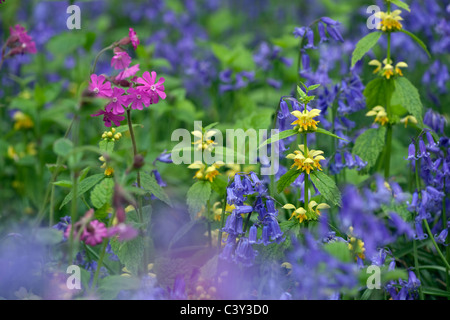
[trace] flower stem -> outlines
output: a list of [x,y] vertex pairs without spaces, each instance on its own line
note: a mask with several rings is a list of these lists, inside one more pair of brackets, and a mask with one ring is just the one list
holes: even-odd
[[103,241],[102,247],[101,250],[100,257],[97,264],[97,268],[95,272],[91,288],[92,291],[95,290],[97,284],[100,271],[101,267],[102,267],[104,258],[106,253],[106,249],[109,241],[109,239],[105,238]]
[[91,74],[94,74],[96,67],[98,61],[101,55],[105,52],[111,49],[112,49],[118,45],[115,43],[112,44],[102,49],[96,56],[93,64],[90,71]]
[[434,246],[438,254],[442,260],[446,268],[450,269],[450,265],[443,254],[435,240],[435,239],[431,231],[428,223],[426,219],[423,220],[428,234],[431,239]]
[[[309,185],[308,187],[309,173],[308,175],[305,171],[304,182],[304,208],[307,212],[308,210],[308,191]],[[306,156],[308,152],[307,136],[306,132],[304,135],[304,150],[305,156]]]

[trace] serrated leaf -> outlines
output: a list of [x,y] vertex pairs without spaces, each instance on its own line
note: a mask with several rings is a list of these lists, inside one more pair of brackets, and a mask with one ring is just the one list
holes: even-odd
[[422,115],[423,111],[423,107],[418,90],[414,86],[407,78],[403,77],[397,77],[395,80],[395,93],[398,97],[402,106],[417,119],[419,127],[423,125],[423,119]]
[[64,157],[73,149],[73,144],[71,140],[65,138],[61,138],[57,140],[56,140],[54,144],[53,145],[53,149],[56,155]]
[[119,242],[116,237],[110,241],[111,247],[113,251],[118,257],[120,261],[133,275],[137,275],[139,267],[142,263],[142,258],[143,260],[145,246],[143,236],[139,236],[129,241]]
[[427,47],[424,42],[415,35],[412,33],[403,29],[400,31],[406,34],[412,38],[421,48],[425,51],[429,58],[431,58],[431,55],[427,48]]
[[358,137],[355,142],[352,153],[357,155],[363,160],[367,162],[367,168],[371,168],[375,165],[379,155],[383,149],[385,144],[386,128],[381,126],[379,129],[371,128],[367,130]]
[[357,43],[355,48],[352,54],[352,61],[351,65],[352,67],[377,43],[380,38],[382,33],[380,32],[371,32],[364,37]]
[[292,136],[299,133],[298,132],[298,131],[291,129],[293,130],[288,130],[282,131],[277,134],[270,136],[272,137],[268,139],[263,142],[258,148],[259,149],[263,147],[268,144],[274,143],[275,142],[286,138]]
[[341,194],[333,179],[324,173],[320,171],[312,171],[310,175],[310,179],[323,197],[329,202],[337,206],[341,206]]
[[146,173],[141,173],[141,183],[143,188],[148,192],[154,195],[155,197],[164,202],[168,205],[172,207],[172,203],[169,197],[165,191],[158,183],[156,179],[152,176]]
[[211,185],[213,191],[214,191],[221,197],[225,195],[228,182],[221,176],[217,176],[213,181]]
[[277,184],[277,192],[280,193],[282,192],[294,182],[299,176],[302,172],[302,171],[295,169],[290,169],[292,170],[287,171],[279,180]]
[[126,276],[112,275],[114,276],[108,276],[100,280],[99,281],[98,292],[101,298],[105,300],[111,300],[116,298],[120,291],[127,290],[136,290],[140,288],[140,282],[139,278]]
[[189,212],[193,219],[199,211],[200,212],[202,208],[206,205],[211,195],[211,183],[207,181],[198,181],[193,184],[190,188],[187,193],[187,201]]
[[[105,178],[105,176],[102,172],[101,174],[92,175],[92,176],[86,178],[78,184],[77,191],[77,197],[79,197],[88,191],[92,188],[103,179]],[[72,200],[73,196],[73,190],[71,190],[69,194],[65,197],[62,203],[59,208],[60,209],[63,207]]]
[[91,202],[94,207],[94,208],[99,209],[103,207],[106,203],[110,203],[113,195],[114,189],[114,180],[112,179],[105,179],[95,186],[90,195]]
[[114,145],[115,145],[114,141],[106,140],[104,139],[99,142],[99,149],[102,151],[106,151],[104,152],[110,153],[114,151]]
[[372,109],[374,107],[379,105],[384,106],[385,106],[386,102],[386,92],[385,81],[382,77],[378,77],[368,83],[363,93],[366,98],[366,105],[368,109]]

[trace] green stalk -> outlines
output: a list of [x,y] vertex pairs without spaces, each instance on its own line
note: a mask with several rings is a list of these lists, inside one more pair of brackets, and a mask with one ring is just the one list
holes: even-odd
[[95,272],[92,284],[91,290],[94,291],[96,287],[98,280],[99,275],[101,267],[102,267],[104,258],[106,253],[106,249],[108,244],[109,239],[105,238],[102,245],[100,257],[98,261],[96,272]]
[[446,268],[450,269],[450,265],[443,254],[435,240],[433,235],[431,231],[428,223],[426,219],[423,220],[428,234],[438,254],[442,260]]
[[[304,182],[304,208],[307,212],[308,210],[308,193],[309,173],[308,175],[305,171]],[[305,155],[306,155],[308,151],[307,139],[307,135],[308,134],[304,133],[304,145]]]
[[224,226],[225,214],[227,199],[225,194],[223,201],[222,207],[221,224],[219,231],[218,240],[218,250],[220,253],[222,239],[223,235],[223,234],[222,230]]
[[[414,238],[413,243],[413,248],[414,262],[416,273],[417,278],[421,281],[421,278],[419,268],[418,255],[417,246],[417,242]],[[415,161],[415,176],[417,188],[417,192],[420,194],[419,174],[418,170],[420,159],[419,159]],[[420,300],[424,300],[424,295],[422,290],[422,286],[420,286],[419,289],[419,294]]]

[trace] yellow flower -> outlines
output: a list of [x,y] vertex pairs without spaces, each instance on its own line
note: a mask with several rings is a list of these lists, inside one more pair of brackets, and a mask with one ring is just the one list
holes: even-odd
[[414,124],[417,124],[418,123],[416,118],[414,116],[410,115],[409,115],[405,117],[401,119],[400,118],[400,122],[405,124],[405,129],[407,126],[409,121],[410,122]]
[[217,143],[214,142],[211,138],[214,134],[215,133],[213,130],[209,131],[205,134],[200,130],[196,130],[191,132],[193,136],[197,138],[198,139],[191,144],[197,145],[197,150],[211,150]]
[[400,68],[405,68],[409,66],[404,62],[398,62],[395,67],[395,74],[401,76],[403,76],[403,74]]
[[307,220],[306,211],[303,207],[296,208],[293,204],[287,203],[289,204],[284,205],[282,208],[290,210],[290,209],[294,210],[289,219],[290,221],[292,218],[296,218],[300,221],[298,222],[301,223],[306,220]]
[[387,64],[383,67],[382,76],[383,76],[387,79],[390,79],[394,74],[394,69],[392,65],[391,64]]
[[18,111],[14,114],[13,118],[15,122],[14,125],[14,130],[27,129],[33,128],[34,124],[31,118],[27,115],[19,111]]
[[381,124],[382,125],[384,125],[389,122],[386,111],[385,111],[384,107],[380,106],[376,106],[370,111],[366,113],[366,116],[375,116],[375,121],[373,122],[377,122]]
[[18,161],[20,157],[19,156],[14,147],[10,145],[7,150],[7,154],[9,158],[15,161]]
[[319,215],[321,214],[319,210],[327,209],[331,207],[328,204],[324,203],[317,204],[317,202],[315,201],[310,201],[308,204],[308,210],[306,210],[302,207],[297,208],[292,204],[289,203],[283,206],[284,209],[293,210],[294,210],[289,220],[291,220],[293,217],[298,219],[300,224],[304,221],[317,220]]
[[114,173],[114,169],[110,166],[108,166],[106,161],[104,157],[100,155],[99,160],[103,162],[103,164],[99,167],[101,168],[105,168],[104,174],[107,176],[112,176]]
[[37,154],[36,145],[36,143],[32,142],[31,142],[27,144],[26,149],[26,153],[29,155],[33,156]]
[[295,150],[294,153],[289,154],[285,157],[288,159],[294,160],[294,164],[290,168],[297,166],[297,170],[307,171],[305,172],[309,175],[311,171],[316,169],[322,171],[321,164],[320,166],[320,161],[326,159],[322,155],[324,151],[318,150],[311,150],[305,149],[304,145],[299,145],[299,150]]
[[102,139],[113,141],[121,140],[119,139],[122,138],[122,133],[118,132],[116,134],[116,129],[112,127],[110,131],[104,131],[104,133],[102,135]]
[[207,167],[203,162],[197,161],[187,167],[190,169],[196,169],[198,170],[195,174],[193,178],[195,179],[202,180],[207,180],[211,182],[220,174],[218,170],[217,169],[224,165],[224,163],[219,161]]
[[290,113],[293,115],[298,119],[291,123],[291,125],[295,125],[295,129],[297,128],[299,132],[308,131],[313,131],[317,130],[317,124],[321,121],[317,121],[312,118],[319,116],[321,111],[317,109],[313,109],[310,111],[300,111],[296,110]]
[[381,62],[375,59],[373,60],[371,60],[368,64],[371,66],[375,66],[376,68],[373,72],[373,73],[377,73],[381,70],[382,64]]
[[384,32],[389,32],[400,31],[403,27],[400,21],[404,20],[403,19],[400,15],[401,14],[401,10],[395,10],[390,13],[382,12],[375,13],[377,14],[374,15],[382,20],[380,22],[376,29],[382,30]]

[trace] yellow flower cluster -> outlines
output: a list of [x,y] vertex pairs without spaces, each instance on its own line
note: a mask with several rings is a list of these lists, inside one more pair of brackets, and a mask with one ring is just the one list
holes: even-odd
[[418,122],[417,119],[413,116],[411,115],[409,115],[405,117],[400,120],[401,123],[404,123],[405,127],[406,128],[408,124],[408,122],[415,124],[419,123]]
[[293,115],[298,119],[291,123],[291,125],[295,125],[294,130],[298,130],[300,132],[310,131],[314,131],[317,130],[317,124],[321,121],[317,121],[313,119],[318,116],[319,116],[321,111],[317,109],[312,109],[311,111],[303,110],[305,111],[300,111],[296,110],[290,113]]
[[288,159],[294,160],[294,164],[290,168],[297,167],[297,171],[298,170],[306,171],[307,174],[316,169],[322,171],[321,164],[320,166],[320,161],[326,159],[322,155],[324,151],[318,150],[311,150],[305,149],[304,145],[299,145],[299,150],[295,150],[294,153],[289,154],[285,157]]
[[13,120],[15,121],[14,126],[14,130],[27,129],[33,128],[34,124],[31,118],[27,115],[22,112],[18,111],[16,112],[15,112],[13,116]]
[[353,236],[353,227],[350,227],[349,230],[350,235],[349,236],[348,243],[348,247],[349,249],[353,254],[361,259],[365,259],[365,252],[366,250],[364,246],[364,242],[362,240],[358,239]]
[[375,116],[375,118],[374,122],[377,122],[384,126],[385,124],[389,122],[389,120],[387,116],[387,114],[384,107],[380,106],[376,106],[370,111],[366,113],[366,116]]
[[320,210],[327,209],[331,207],[327,204],[325,203],[316,204],[318,203],[315,201],[310,201],[308,204],[308,210],[306,210],[302,207],[297,208],[292,204],[289,203],[283,206],[284,210],[285,209],[291,210],[290,209],[294,210],[289,220],[293,218],[299,219],[299,223],[302,223],[304,221],[317,220],[321,213]]
[[112,127],[110,131],[105,131],[102,135],[102,139],[108,140],[111,141],[117,141],[122,137],[122,133],[118,132],[116,134],[116,129]]
[[198,151],[205,150],[211,150],[217,143],[214,142],[211,138],[214,134],[215,133],[213,130],[209,131],[205,134],[200,130],[196,130],[191,132],[193,136],[197,138],[198,139],[191,144],[196,145],[197,145],[197,149]]
[[224,163],[222,162],[217,162],[213,164],[210,166],[208,166],[203,163],[198,161],[188,166],[189,169],[196,169],[197,171],[194,176],[193,178],[195,179],[202,180],[207,180],[211,182],[220,174],[218,170],[220,167],[224,165]]
[[401,10],[395,10],[390,13],[384,12],[378,12],[375,16],[381,20],[377,27],[377,29],[381,30],[384,32],[389,32],[400,31],[403,27],[400,21],[404,20],[403,19],[400,15],[401,14]]
[[395,75],[399,76],[403,76],[403,74],[401,68],[405,68],[409,66],[406,63],[401,61],[396,64],[395,67],[392,64],[392,60],[386,61],[388,60],[384,58],[383,63],[377,60],[371,60],[368,65],[374,66],[376,67],[373,73],[376,73],[381,72],[381,75],[388,79]]
[[31,142],[25,146],[25,150],[23,150],[23,145],[20,145],[19,148],[20,151],[16,150],[14,147],[10,145],[7,150],[7,154],[9,158],[15,161],[19,161],[19,159],[24,157],[28,155],[29,156],[34,156],[37,154],[36,143],[32,142]]

